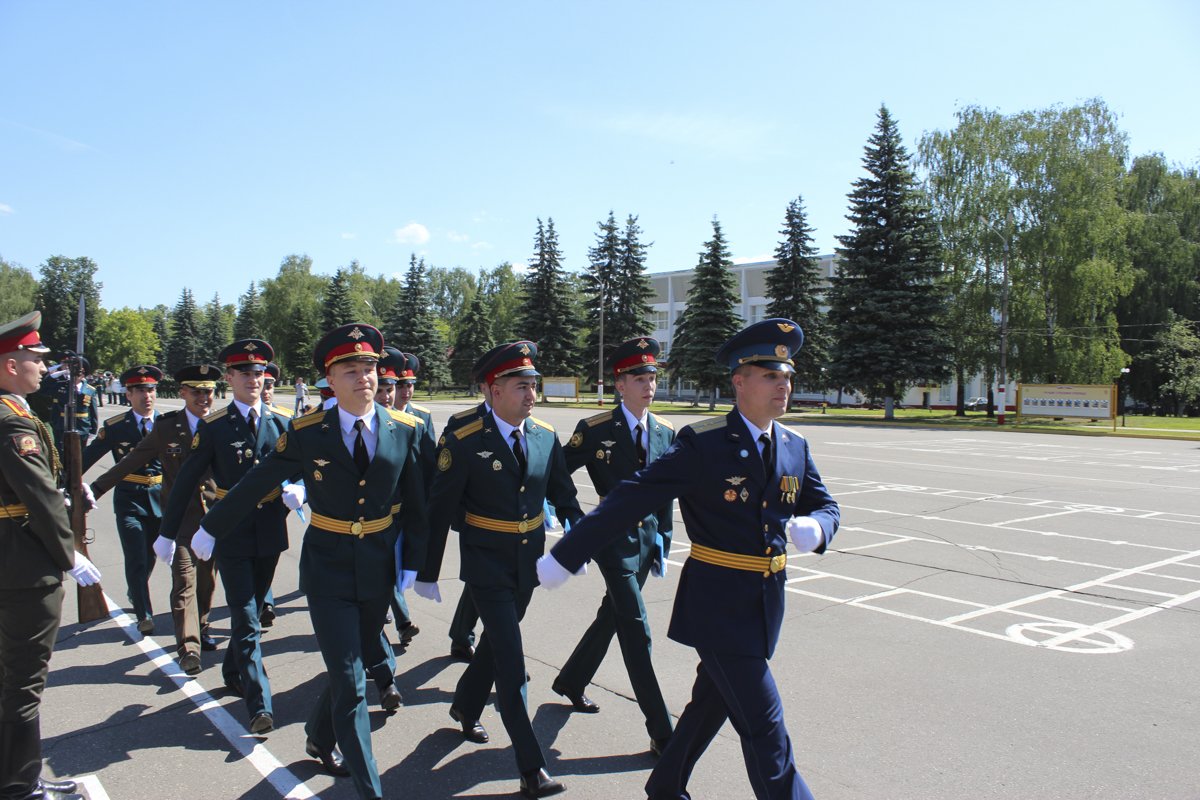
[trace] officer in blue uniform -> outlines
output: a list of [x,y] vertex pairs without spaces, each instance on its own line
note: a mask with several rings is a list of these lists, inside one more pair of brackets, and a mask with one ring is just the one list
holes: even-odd
[[[552,685],[554,691],[570,699],[575,710],[594,714],[600,708],[583,693],[603,661],[615,632],[637,701],[645,719],[652,752],[660,754],[671,734],[672,722],[651,662],[651,632],[641,590],[652,569],[660,576],[670,547],[672,528],[672,505],[669,501],[625,530],[625,534],[593,556],[608,589],[596,616]],[[616,347],[609,361],[622,399],[613,409],[580,421],[564,450],[568,468],[573,472],[584,465],[601,498],[666,452],[676,437],[671,422],[648,412],[655,393],[659,343],[651,337],[637,337]]]
[[[192,534],[191,548],[198,557],[212,546],[211,533],[221,536],[215,557],[230,612],[231,633],[222,670],[227,688],[246,699],[252,733],[265,734],[274,728],[273,709],[269,683],[262,663],[260,613],[281,552],[287,549],[286,507],[281,500],[280,483],[262,493],[251,511],[229,520],[227,529]],[[245,339],[232,343],[218,354],[225,367],[225,379],[233,388],[234,401],[200,421],[190,445],[192,452],[180,468],[164,510],[161,536],[174,541],[199,484],[210,469],[217,488],[217,499],[224,497],[273,448],[289,421],[261,402],[264,368],[274,355],[271,346],[263,340]]]
[[728,718],[740,736],[750,782],[756,797],[807,800],[812,797],[797,769],[779,694],[768,664],[776,646],[783,617],[788,539],[799,553],[824,552],[840,521],[839,507],[824,487],[804,437],[774,421],[786,411],[791,392],[792,356],[804,341],[800,327],[788,319],[768,319],[745,328],[718,350],[717,360],[731,369],[736,406],[728,415],[682,428],[672,449],[632,479],[619,485],[537,565],[542,585],[554,589],[604,546],[670,499],[677,496],[692,548],[681,573],[668,636],[697,650],[700,660],[691,698],[645,787],[651,800],[688,797],[686,786],[695,763]]
[[[161,493],[163,472],[160,460],[154,459],[126,474],[116,486],[113,501],[117,530],[123,553],[128,596],[139,633],[148,634],[154,630],[153,612],[149,583],[155,560],[153,546],[161,521]],[[160,415],[155,409],[157,387],[164,374],[157,366],[140,365],[126,370],[119,377],[130,403],[130,410],[120,415],[109,418],[83,452],[83,473],[87,472],[104,454],[111,452],[115,463],[119,462],[151,432]]]
[[[314,630],[328,672],[329,685],[318,698],[306,726],[306,751],[334,775],[352,775],[359,798],[380,798],[384,795],[372,751],[365,693],[364,655],[369,642],[378,641],[400,561],[402,583],[411,583],[424,560],[428,534],[423,482],[418,461],[419,422],[412,416],[374,403],[377,381],[376,363],[384,342],[379,331],[363,322],[341,326],[325,335],[315,348],[314,366],[326,375],[338,403],[332,408],[295,418],[270,455],[203,517],[201,531],[217,532],[219,548],[260,496],[297,472],[302,472],[311,512],[300,559],[300,589],[306,593]],[[398,531],[403,530],[400,558],[395,556]]]
[[488,386],[492,412],[448,434],[439,450],[430,503],[430,545],[428,559],[415,587],[419,595],[441,601],[437,585],[450,524],[462,513],[460,575],[485,627],[476,652],[458,682],[450,712],[468,740],[483,744],[489,738],[479,720],[494,684],[501,718],[512,742],[520,775],[520,792],[527,797],[545,797],[565,789],[545,771],[546,760],[528,717],[523,650],[519,625],[537,583],[536,562],[545,549],[544,502],[548,497],[563,518],[572,522],[582,516],[559,441],[551,425],[531,417],[539,373],[535,370],[536,344],[516,341],[493,348],[484,358],[481,370]]

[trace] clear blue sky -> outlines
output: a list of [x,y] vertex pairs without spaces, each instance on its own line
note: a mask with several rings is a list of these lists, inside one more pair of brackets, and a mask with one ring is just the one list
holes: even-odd
[[286,254],[306,252],[323,275],[357,258],[370,274],[401,274],[414,250],[435,266],[476,268],[528,261],[537,218],[554,217],[568,269],[583,269],[599,219],[639,214],[653,271],[692,267],[717,215],[738,261],[771,257],[788,201],[803,195],[818,247],[828,253],[845,229],[846,198],[881,103],[888,104],[910,149],[924,131],[952,128],[955,110],[974,103],[1008,113],[1101,97],[1118,116],[1134,155],[1157,151],[1182,166],[1200,164],[1200,4],[1192,2],[741,2],[297,2],[72,2],[0,0],[0,256],[34,270],[48,255],[89,256],[99,264],[105,307],[173,304],[186,285],[204,302],[217,292],[230,303],[255,279],[273,277]]

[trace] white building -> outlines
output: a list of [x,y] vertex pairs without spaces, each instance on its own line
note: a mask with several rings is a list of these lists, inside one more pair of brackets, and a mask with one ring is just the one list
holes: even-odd
[[[648,273],[655,294],[651,298],[653,335],[663,346],[662,360],[668,360],[678,320],[686,307],[686,298],[691,286],[694,269]],[[738,283],[739,302],[734,310],[747,325],[765,319],[770,298],[766,295],[766,273],[777,265],[774,260],[733,265],[731,269]],[[957,383],[952,380],[939,386],[912,388],[900,402],[905,406],[924,406],[926,402],[933,407],[954,408],[956,400]],[[798,387],[795,396],[801,402],[838,402],[838,391],[822,392],[819,387]],[[987,382],[983,375],[977,375],[966,384],[966,399],[987,395]],[[835,256],[828,254],[819,256],[821,274],[826,281],[835,275]],[[694,388],[684,383],[682,388],[672,386],[672,393],[687,396],[694,394]],[[840,400],[846,404],[862,402],[862,396],[846,394]],[[1015,397],[1015,384],[1010,384],[1008,397]],[[803,329],[804,320],[797,320]]]

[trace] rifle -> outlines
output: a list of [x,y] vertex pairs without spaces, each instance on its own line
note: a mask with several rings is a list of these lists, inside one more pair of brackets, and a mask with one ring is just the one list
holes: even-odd
[[[85,297],[81,294],[79,303],[76,344],[76,352],[67,352],[65,360],[69,368],[66,414],[63,449],[65,488],[71,500],[70,519],[76,551],[89,558],[86,534],[87,529],[86,520],[87,508],[83,488],[81,435],[76,429],[76,384],[82,373],[82,362],[76,353],[82,352],[83,345],[85,314]],[[78,616],[80,622],[89,622],[107,616],[107,608],[100,583],[89,586],[77,586],[77,598]]]

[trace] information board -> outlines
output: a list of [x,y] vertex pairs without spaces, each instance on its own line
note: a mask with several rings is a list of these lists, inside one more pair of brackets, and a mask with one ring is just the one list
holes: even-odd
[[1017,416],[1046,416],[1055,417],[1116,420],[1116,386],[1112,384],[1094,385],[1036,384],[1019,384],[1017,392]]

